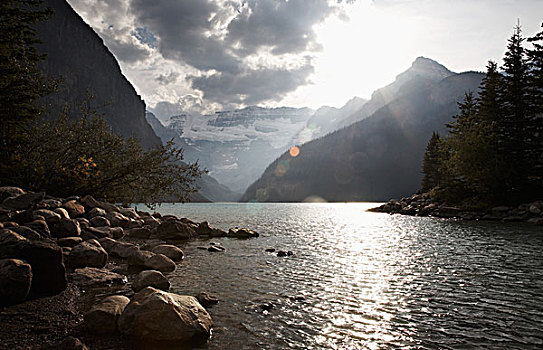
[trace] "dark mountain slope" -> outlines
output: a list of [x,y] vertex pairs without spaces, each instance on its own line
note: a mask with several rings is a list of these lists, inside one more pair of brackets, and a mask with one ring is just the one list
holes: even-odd
[[452,75],[435,84],[429,86],[426,79],[412,80],[400,97],[381,108],[368,118],[324,137],[302,145],[300,155],[293,157],[287,152],[270,165],[259,180],[250,186],[241,201],[302,201],[312,196],[317,196],[329,201],[380,201],[413,193],[419,188],[421,177],[420,169],[425,146],[432,132],[436,130],[443,132],[445,123],[449,122],[457,111],[456,102],[462,99],[464,92],[469,90],[477,91],[483,75],[472,72]]
[[145,103],[122,73],[118,63],[113,55],[104,44],[102,39],[83,20],[70,6],[65,0],[46,0],[44,5],[51,8],[56,12],[52,17],[38,26],[39,37],[42,43],[39,47],[40,51],[47,54],[47,58],[40,67],[45,74],[62,79],[60,91],[48,97],[47,102],[51,104],[51,116],[57,116],[67,103],[71,107],[77,108],[87,97],[87,90],[94,96],[92,106],[96,108],[99,114],[104,114],[105,119],[115,133],[125,137],[136,136],[145,148],[160,144],[160,140],[155,134],[145,118]]

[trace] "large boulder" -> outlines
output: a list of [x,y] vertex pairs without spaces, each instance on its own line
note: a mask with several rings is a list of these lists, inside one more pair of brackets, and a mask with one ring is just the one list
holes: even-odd
[[119,319],[119,330],[124,334],[141,341],[146,344],[178,344],[195,345],[204,343],[209,338],[212,325],[212,320],[209,314],[198,302],[195,297],[173,294],[150,287],[146,287],[135,295],[127,306]]
[[239,238],[246,238],[259,237],[259,234],[256,232],[247,228],[231,228],[228,233],[227,235],[228,237]]
[[184,255],[183,251],[179,248],[175,246],[166,244],[161,244],[152,248],[151,251],[157,254],[162,254],[166,256],[174,261],[179,261],[183,260],[184,256]]
[[26,226],[34,230],[44,237],[49,237],[51,236],[51,232],[48,225],[47,225],[46,221],[42,220],[35,220],[25,224],[25,227]]
[[159,271],[155,270],[144,270],[137,275],[132,283],[132,288],[135,292],[139,292],[141,290],[146,287],[152,287],[157,288],[163,290],[168,290],[170,287],[170,283],[168,279]]
[[82,204],[87,208],[89,209],[98,208],[105,210],[107,212],[117,212],[118,208],[115,206],[109,203],[101,201],[96,200],[96,199],[89,195],[87,195],[80,199],[81,204]]
[[86,267],[84,268],[76,269],[71,276],[73,283],[80,287],[87,287],[114,286],[118,287],[122,286],[127,283],[126,276],[113,272],[102,269],[90,267]]
[[176,220],[169,220],[171,221],[166,221],[159,225],[156,229],[156,238],[163,240],[173,240],[188,239],[197,237],[198,235],[194,229],[189,225],[183,222]]
[[97,216],[105,217],[106,213],[107,212],[103,209],[96,207],[94,208],[93,208],[88,212],[87,213],[87,218],[91,219]]
[[106,298],[92,307],[91,310],[84,315],[85,323],[86,326],[89,331],[95,333],[114,333],[117,329],[117,322],[120,316],[131,300],[125,296],[119,295],[114,295]]
[[44,198],[45,194],[46,193],[41,192],[37,193],[26,193],[18,195],[14,197],[10,197],[3,199],[2,206],[8,209],[13,210],[22,210],[31,209],[34,205],[36,203],[40,201]]
[[223,231],[219,229],[210,227],[207,221],[206,221],[199,223],[197,228],[196,231],[200,236],[221,237],[223,237],[227,236],[227,232]]
[[129,218],[134,219],[138,219],[140,218],[134,208],[130,208],[120,207],[118,209],[121,214]]
[[105,217],[108,219],[112,227],[120,227],[127,228],[130,224],[130,219],[118,212],[108,212]]
[[63,208],[67,210],[68,213],[71,218],[75,218],[83,216],[85,214],[85,210],[84,206],[80,204],[75,200],[72,200],[65,203],[64,202]]
[[53,211],[61,216],[61,219],[70,219],[70,217],[68,211],[65,209],[60,207],[53,210]]
[[89,221],[91,226],[96,227],[101,227],[108,226],[108,228],[111,224],[110,221],[106,218],[102,216],[93,216]]
[[19,303],[25,300],[29,293],[32,280],[32,272],[30,264],[18,259],[2,259],[0,262],[0,305],[11,305]]
[[81,228],[80,224],[77,220],[73,219],[61,219],[59,223],[53,226],[52,235],[54,237],[60,238],[69,237],[73,237],[80,236],[81,232]]
[[82,242],[73,247],[66,259],[66,265],[73,267],[95,267],[100,268],[104,267],[107,263],[108,259],[108,255],[106,251],[102,248],[98,242],[93,240]]
[[34,210],[34,215],[41,216],[44,218],[48,225],[56,224],[61,221],[62,216],[57,213],[51,210],[45,209]]
[[31,228],[26,226],[20,226],[18,227],[13,227],[11,230],[19,234],[27,239],[33,240],[42,239],[43,237],[38,232]]
[[83,239],[80,237],[67,237],[65,238],[61,238],[57,240],[57,244],[62,247],[73,247],[83,242]]
[[146,261],[155,255],[155,253],[148,251],[139,250],[134,252],[128,256],[127,263],[131,266],[144,267]]
[[12,258],[26,261],[31,265],[33,277],[29,295],[32,297],[54,295],[59,293],[65,289],[67,285],[65,269],[61,248],[56,244],[50,241],[44,240],[27,240],[12,232],[0,235],[0,259]]
[[139,228],[134,228],[126,230],[126,235],[131,238],[146,239],[148,239],[151,235],[151,230],[147,228],[143,227]]
[[153,254],[152,256],[144,260],[143,265],[144,269],[157,270],[161,272],[166,273],[173,272],[176,267],[176,263],[166,256],[162,254]]
[[21,188],[9,186],[3,186],[1,187],[0,188],[0,202],[9,197],[16,197],[21,195],[25,193]]
[[125,259],[139,251],[139,249],[136,245],[126,242],[117,241],[113,239],[106,237],[98,240],[102,246],[107,252],[109,255]]

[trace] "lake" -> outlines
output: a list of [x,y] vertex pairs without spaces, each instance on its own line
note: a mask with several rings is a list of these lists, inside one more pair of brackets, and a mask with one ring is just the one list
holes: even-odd
[[[214,322],[213,334],[205,349],[380,349],[401,348],[454,349],[486,348],[499,349],[541,349],[543,345],[543,228],[521,224],[481,223],[429,218],[413,217],[365,212],[377,203],[249,203],[163,205],[157,210],[163,214],[172,214],[196,221],[208,221],[211,225],[225,230],[235,226],[245,226],[258,231],[261,237],[247,240],[224,238],[191,241],[181,245],[187,257],[170,276],[173,292],[194,295],[202,290],[218,296],[220,303],[209,309]],[[196,248],[218,242],[227,249],[224,253],[213,253]],[[266,248],[294,251],[295,256],[279,257],[274,253],[265,252]]]

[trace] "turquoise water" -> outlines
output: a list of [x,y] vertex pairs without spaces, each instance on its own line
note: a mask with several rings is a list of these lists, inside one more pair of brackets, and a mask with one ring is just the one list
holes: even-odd
[[[365,212],[376,203],[316,203],[310,204],[214,203],[165,205],[158,209],[162,214],[173,214],[196,221],[207,221],[213,226],[225,229],[236,226],[245,226],[261,232],[260,238],[245,240],[222,238],[191,241],[181,245],[187,257],[170,276],[174,293],[194,294],[203,291],[217,295],[221,302],[209,310],[214,322],[214,331],[206,349],[388,349],[392,348],[465,349],[475,348],[510,349],[543,349],[543,234],[541,227],[490,223],[472,223],[432,218],[421,218]],[[218,242],[227,249],[222,253],[212,253],[196,248]],[[294,251],[294,257],[281,257],[265,252],[266,247]],[[262,308],[263,303],[273,307],[266,312]]]

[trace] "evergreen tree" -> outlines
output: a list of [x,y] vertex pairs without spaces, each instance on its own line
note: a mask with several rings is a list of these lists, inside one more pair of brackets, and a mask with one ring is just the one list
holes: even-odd
[[532,110],[532,122],[534,127],[533,158],[532,160],[534,164],[532,177],[533,176],[534,189],[539,196],[543,196],[543,30],[527,40],[534,46],[528,53],[530,67],[529,76],[529,87],[531,96]]
[[7,171],[6,167],[13,162],[14,150],[21,143],[25,126],[30,121],[38,116],[40,111],[36,106],[36,100],[52,91],[52,84],[41,76],[37,67],[38,62],[44,58],[37,50],[34,45],[38,42],[36,35],[35,24],[46,19],[51,14],[51,10],[41,8],[42,0],[2,0],[0,4],[0,62],[0,158],[2,158],[2,165],[0,165],[0,174]]
[[425,192],[429,191],[439,185],[440,181],[440,173],[439,169],[440,165],[440,143],[441,141],[439,133],[433,132],[432,136],[429,141],[424,155],[422,171],[424,175],[422,182],[422,191]]
[[501,170],[504,176],[504,194],[514,201],[519,201],[526,196],[530,196],[530,183],[529,179],[532,172],[533,146],[535,135],[534,125],[530,116],[531,111],[530,104],[530,92],[528,82],[529,67],[525,49],[523,45],[524,40],[520,25],[517,25],[512,36],[510,37],[504,59],[503,70],[503,87],[500,98],[503,109],[503,117],[499,119],[497,141],[498,150],[506,162]]

